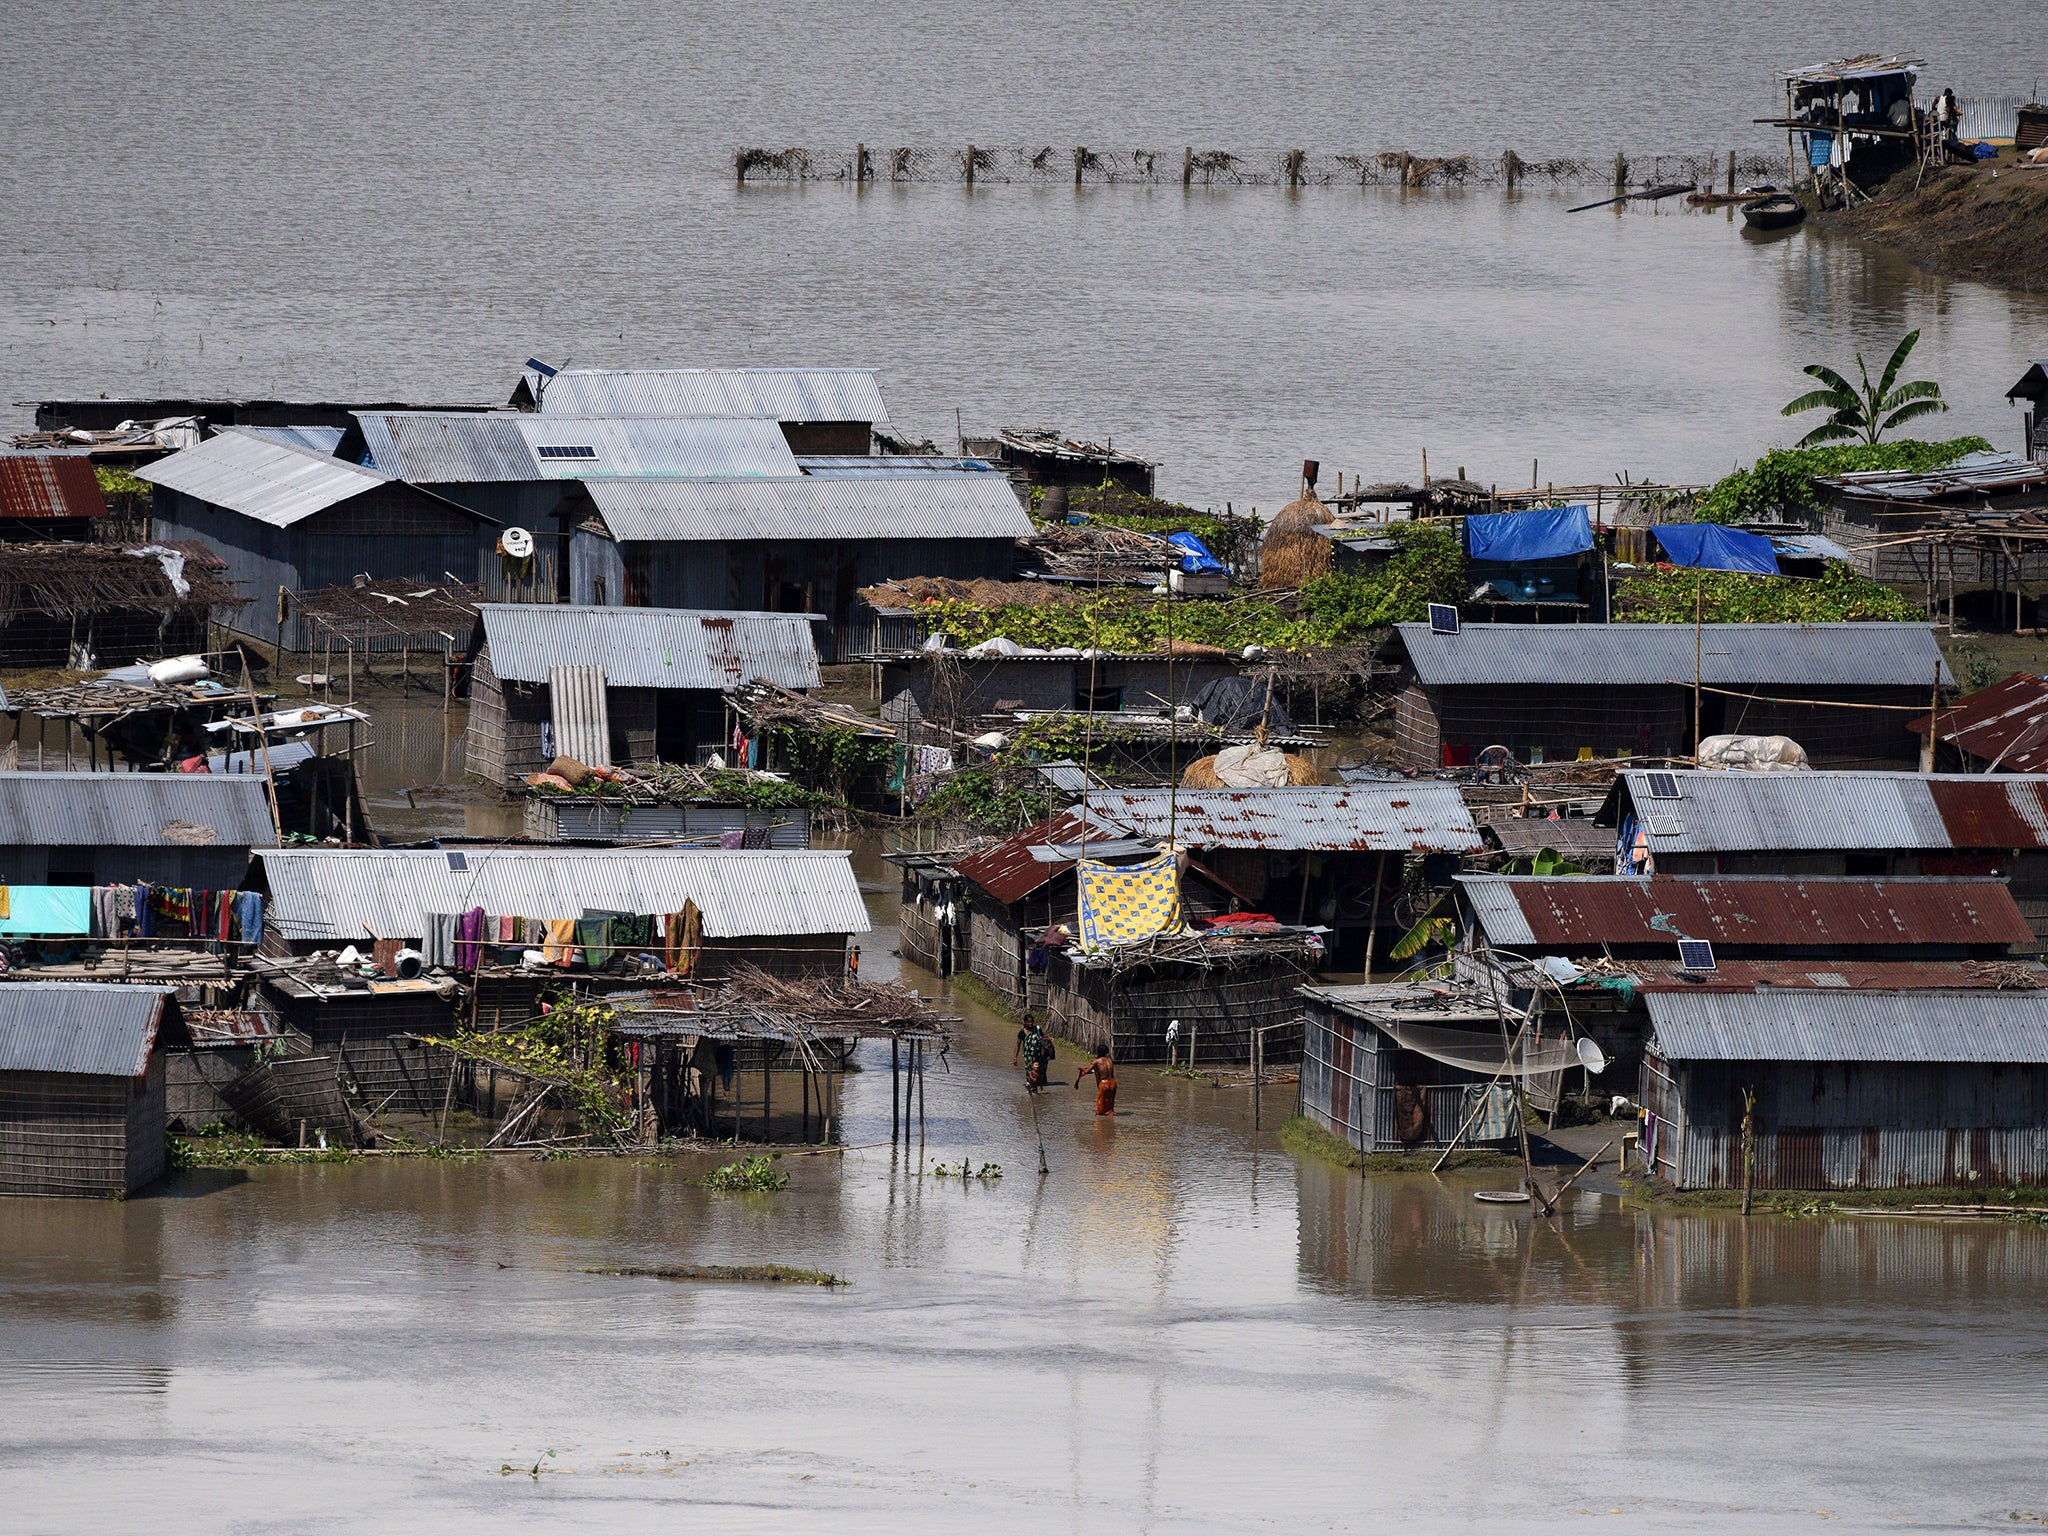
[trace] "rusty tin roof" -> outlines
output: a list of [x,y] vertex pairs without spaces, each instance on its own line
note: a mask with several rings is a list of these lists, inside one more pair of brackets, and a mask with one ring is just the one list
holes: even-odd
[[1091,814],[1085,821],[1079,808],[1064,811],[1041,823],[954,862],[956,872],[1006,906],[1022,900],[1073,868],[1073,861],[1049,862],[1039,860],[1032,850],[1050,845],[1070,845],[1082,842],[1085,826],[1088,842],[1126,838],[1126,829],[1108,824],[1100,816]]
[[1396,780],[1347,785],[1229,789],[1144,789],[1097,791],[1089,796],[1090,806],[1145,837],[1166,837],[1197,848],[1263,849],[1279,851],[1472,852],[1482,848],[1481,838],[1455,783]]
[[0,453],[0,518],[45,519],[105,516],[109,511],[90,460],[82,454],[60,453]]
[[2031,942],[2033,935],[2004,883],[1996,880],[1810,878],[1765,876],[1574,876],[1560,877],[1461,875],[1458,880],[1490,943],[1508,946],[1674,945],[1680,936],[1745,947],[1853,947],[1931,945],[2004,946]]
[[[1963,696],[1940,712],[1938,738],[1986,762],[1994,761],[2006,772],[2034,772],[2048,770],[2048,677],[2017,672],[1988,687]],[[1907,730],[1924,736],[1931,718],[1923,715],[1908,723]]]

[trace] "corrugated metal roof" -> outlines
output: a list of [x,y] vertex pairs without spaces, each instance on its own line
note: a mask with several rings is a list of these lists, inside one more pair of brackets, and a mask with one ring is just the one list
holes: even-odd
[[1997,880],[1808,878],[1757,876],[1560,877],[1460,875],[1458,881],[1490,942],[1511,948],[1526,946],[1674,945],[1679,935],[1744,947],[1931,945],[2004,946],[2031,943],[2033,935],[2005,884]]
[[105,516],[108,509],[90,460],[82,454],[61,452],[0,452],[0,518],[44,519]]
[[2048,397],[2048,360],[2033,360],[2018,382],[2007,393],[2007,399],[2025,398],[2038,401]]
[[823,540],[1028,537],[1033,528],[1006,477],[965,471],[837,480],[809,477],[786,481],[588,480],[586,488],[610,532],[618,541]]
[[1547,848],[1565,857],[1582,861],[1589,859],[1612,859],[1616,850],[1616,833],[1612,827],[1600,827],[1587,817],[1531,818],[1511,816],[1489,822],[1485,829],[1492,834],[1504,852],[1515,857],[1532,856]]
[[742,367],[732,368],[563,369],[545,383],[540,410],[547,415],[608,413],[689,417],[749,417],[784,422],[887,422],[888,413],[874,368]]
[[335,453],[344,435],[344,430],[339,426],[260,426],[244,428],[251,434],[279,443],[330,456]]
[[[705,934],[713,938],[865,933],[871,926],[847,852],[834,850],[603,850],[549,846],[457,850],[360,850],[284,849],[259,852],[271,894],[271,919],[286,939],[362,940],[365,925],[384,936],[423,937],[425,914],[457,912],[480,906],[493,915],[559,919],[595,909],[643,914],[673,913],[693,899],[704,914]],[[451,870],[451,856],[466,867]]]
[[1820,478],[1816,483],[1833,487],[1856,497],[1892,501],[1926,501],[1954,495],[2048,487],[2048,466],[2011,453],[1991,451],[1967,453],[1950,464],[1931,471],[1871,471]]
[[[802,473],[778,424],[772,420],[604,416],[536,416],[525,413],[443,413],[357,412],[371,458],[377,467],[417,485],[587,479],[594,476],[641,478],[799,478]],[[541,450],[588,449],[588,454],[545,453]]]
[[1106,821],[1092,812],[1085,820],[1079,808],[1073,808],[953,863],[956,872],[1004,904],[1012,904],[1030,895],[1074,867],[1072,861],[1047,861],[1034,857],[1034,849],[1079,844],[1085,827],[1089,842],[1124,839],[1129,830]]
[[795,461],[806,475],[824,478],[857,478],[890,477],[916,473],[997,472],[995,466],[980,458],[917,455],[832,456],[798,455]]
[[604,668],[598,665],[553,665],[548,668],[549,703],[557,751],[592,768],[611,768],[609,716]]
[[275,845],[276,837],[263,778],[246,774],[119,773],[79,772],[0,772],[0,845],[153,847],[170,845],[234,847]]
[[1677,800],[1651,798],[1648,785],[1651,770],[1623,770],[1598,817],[1602,824],[1616,826],[1624,797],[1645,824],[1652,853],[1821,850],[2007,849],[2048,847],[2048,776],[2000,775],[1939,775],[1854,771],[1775,773],[1671,769],[1670,775],[1681,793]]
[[0,985],[0,1072],[41,1072],[129,1078],[141,1075],[147,1068],[173,990],[114,983],[10,981]]
[[[1963,696],[1940,711],[1938,737],[1988,764],[1995,762],[2002,771],[2020,773],[2048,770],[2048,677],[2018,672],[1988,687]],[[1922,736],[1928,731],[1930,716],[1923,715],[1909,722],[1906,729]]]
[[1650,993],[1645,999],[1656,1044],[1667,1059],[1819,1062],[2048,1063],[2048,995],[2040,992],[1862,992],[1828,989],[1811,991],[1776,990],[1743,994]]
[[1898,960],[1847,955],[1815,959],[1781,960],[1720,959],[1713,973],[1686,972],[1678,959],[1633,958],[1625,963],[1640,990],[1703,992],[1725,991],[1748,992],[1766,988],[1881,990],[2006,990],[2048,987],[2048,969],[2031,960],[2003,959],[1992,962],[1969,960]]
[[[1592,686],[1692,685],[1695,662],[1695,626],[1679,624],[1464,624],[1457,635],[1433,634],[1427,624],[1405,623],[1396,627],[1424,687],[1510,684]],[[1700,676],[1707,685],[1836,686],[1932,686],[1938,664],[1943,682],[1953,681],[1928,624],[1874,622],[1812,624],[1707,624],[1700,631]]]
[[1783,78],[1796,84],[1823,84],[1879,78],[1905,73],[1914,74],[1925,68],[1925,61],[1907,55],[1884,55],[1870,54],[1839,61],[1787,71]]
[[213,437],[135,470],[136,477],[278,527],[286,527],[393,480],[391,475],[259,435],[248,429],[230,428]]
[[818,659],[809,621],[803,615],[640,608],[576,607],[539,604],[483,604],[479,610],[493,670],[503,679],[534,683],[548,682],[549,667],[565,663],[602,666],[608,686],[683,689],[727,689],[756,678],[792,689],[811,689],[821,684]]
[[1147,789],[1095,791],[1089,795],[1090,808],[1146,837],[1166,838],[1170,827],[1176,840],[1196,848],[1390,852],[1477,851],[1483,843],[1455,783],[1404,781],[1371,784],[1233,789]]

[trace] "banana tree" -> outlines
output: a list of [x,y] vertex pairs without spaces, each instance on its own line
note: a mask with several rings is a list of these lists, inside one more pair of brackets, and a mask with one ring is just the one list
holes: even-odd
[[1897,384],[1899,375],[1919,338],[1918,330],[1908,333],[1895,349],[1879,380],[1873,384],[1860,351],[1855,356],[1861,384],[1853,384],[1842,374],[1822,364],[1809,364],[1803,371],[1825,385],[1783,406],[1782,414],[1788,417],[1820,408],[1830,412],[1826,420],[1797,443],[1801,450],[1837,442],[1878,443],[1884,433],[1913,420],[1948,410],[1937,383],[1926,380]]

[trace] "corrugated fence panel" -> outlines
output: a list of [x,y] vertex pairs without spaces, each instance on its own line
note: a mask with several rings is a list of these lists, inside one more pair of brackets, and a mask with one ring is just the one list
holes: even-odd
[[549,687],[555,742],[559,752],[591,767],[612,767],[609,714],[603,667],[592,665],[558,665],[549,667]]

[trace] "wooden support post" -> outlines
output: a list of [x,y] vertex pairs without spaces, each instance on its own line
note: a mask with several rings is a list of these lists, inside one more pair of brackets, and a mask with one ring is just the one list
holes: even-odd
[[1727,153],[1726,189],[1729,194],[1734,194],[1736,187],[1736,153],[1733,149]]
[[891,1075],[892,1109],[891,1137],[892,1145],[899,1139],[900,1122],[899,1093],[900,1073],[900,1041],[892,1038],[891,1047]]
[[1399,185],[1404,189],[1410,186],[1413,158],[1410,152],[1404,150],[1399,153],[1398,166]]
[[864,186],[869,177],[869,160],[867,148],[863,142],[856,145],[855,168],[856,188]]
[[1505,189],[1510,192],[1515,191],[1523,164],[1514,150],[1510,149],[1503,153],[1502,161]]
[[746,158],[744,150],[736,150],[734,154],[734,164],[736,185],[744,185],[746,174]]
[[1614,161],[1614,190],[1618,193],[1626,192],[1629,168],[1625,154],[1618,152]]
[[1184,150],[1182,182],[1184,188],[1191,188],[1193,169],[1193,157],[1192,146],[1188,145]]
[[1078,186],[1082,185],[1083,169],[1088,157],[1088,153],[1085,146],[1077,146],[1074,152],[1074,185]]
[[965,183],[971,190],[975,181],[975,146],[971,143],[967,145],[965,160]]

